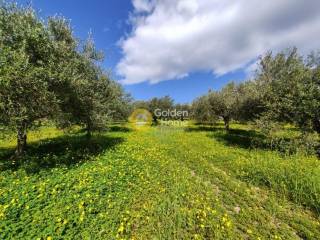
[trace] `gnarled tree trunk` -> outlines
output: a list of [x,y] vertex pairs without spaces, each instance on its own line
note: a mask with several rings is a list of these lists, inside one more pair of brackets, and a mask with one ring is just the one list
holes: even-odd
[[86,137],[89,141],[91,139],[92,135],[92,125],[90,120],[88,120],[86,124]]
[[313,127],[316,132],[320,135],[320,119],[316,118],[314,119],[313,120]]
[[230,124],[229,126],[230,120],[230,118],[228,117],[223,117],[224,124],[225,126],[225,130],[229,131],[230,129]]
[[16,151],[15,153],[17,157],[21,157],[24,153],[26,149],[27,145],[27,124],[24,122],[23,122],[18,126],[17,131],[17,144]]

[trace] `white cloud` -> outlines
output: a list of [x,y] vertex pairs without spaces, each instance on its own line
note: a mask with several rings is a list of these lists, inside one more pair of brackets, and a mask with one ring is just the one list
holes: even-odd
[[135,11],[138,12],[149,12],[153,9],[155,5],[155,1],[153,0],[134,0],[132,1]]
[[297,46],[303,53],[320,47],[320,0],[271,0],[265,1],[249,0],[132,0],[135,9],[131,21],[133,28],[132,33],[120,43],[123,53],[123,57],[117,65],[117,73],[123,77],[122,83],[131,84],[147,81],[154,83],[166,80],[181,78],[194,71],[209,70],[216,74],[223,74],[245,67],[261,54],[268,50],[277,51],[290,46]]

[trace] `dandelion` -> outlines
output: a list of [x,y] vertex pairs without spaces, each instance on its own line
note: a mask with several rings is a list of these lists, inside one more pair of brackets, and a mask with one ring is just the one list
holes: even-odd
[[79,206],[79,209],[83,209],[84,207],[84,203],[86,202],[82,201],[81,201],[78,206]]
[[124,229],[123,223],[121,223],[119,228],[118,229],[118,233],[123,233]]
[[85,212],[83,211],[82,211],[79,219],[81,223],[82,222],[83,222],[85,216]]
[[227,228],[231,227],[231,221],[228,221],[225,223],[226,227],[229,227]]

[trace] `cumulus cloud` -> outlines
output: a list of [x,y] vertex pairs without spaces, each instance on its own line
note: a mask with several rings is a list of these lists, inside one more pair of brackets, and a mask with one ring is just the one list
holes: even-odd
[[149,12],[153,9],[155,5],[155,1],[153,0],[134,0],[132,1],[135,11],[139,13],[140,12]]
[[123,57],[117,65],[117,73],[123,77],[122,83],[133,84],[147,81],[151,83],[155,83],[166,80],[182,78],[195,71],[211,71],[215,74],[221,75],[239,69],[244,68],[260,55],[268,50],[278,51],[291,46],[297,46],[303,53],[320,47],[320,0],[271,0],[265,1],[247,0],[133,0],[134,11],[131,16],[132,32],[119,43],[123,53]]

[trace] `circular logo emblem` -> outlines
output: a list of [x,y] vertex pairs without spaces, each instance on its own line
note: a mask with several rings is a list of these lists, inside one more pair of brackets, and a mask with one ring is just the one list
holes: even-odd
[[144,109],[138,109],[134,110],[132,114],[131,114],[129,118],[129,122],[133,124],[137,127],[144,126],[150,126],[152,123],[152,115],[148,110]]

